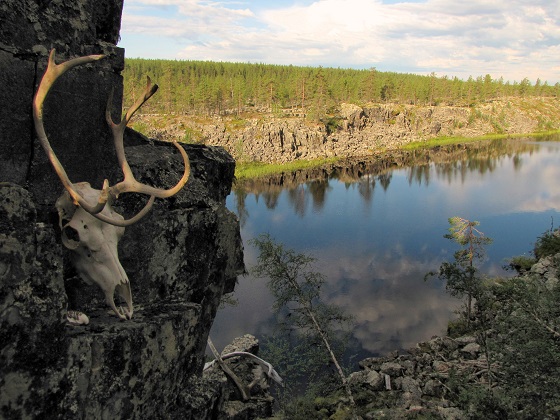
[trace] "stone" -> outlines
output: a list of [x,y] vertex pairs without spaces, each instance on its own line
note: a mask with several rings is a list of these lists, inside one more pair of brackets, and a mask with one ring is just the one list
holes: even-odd
[[459,346],[463,346],[471,343],[475,343],[476,341],[476,337],[472,336],[463,336],[455,339],[455,341]]
[[360,115],[363,111],[363,109],[362,108],[354,104],[346,103],[342,103],[340,106],[340,113],[341,117],[347,119],[351,117],[356,114]]
[[259,348],[259,343],[256,337],[250,334],[246,334],[241,337],[236,338],[222,350],[222,355],[234,352],[246,352],[251,353],[257,355]]
[[402,367],[405,369],[405,374],[408,375],[412,375],[415,373],[416,367],[416,362],[412,360],[405,360],[401,362]]
[[468,358],[473,359],[477,358],[480,352],[481,347],[479,344],[475,343],[469,343],[460,350],[463,355],[468,356]]
[[438,352],[442,350],[444,346],[443,339],[440,337],[436,337],[432,339],[427,343],[432,352]]
[[444,347],[445,347],[446,351],[453,351],[457,349],[458,349],[459,345],[456,340],[454,340],[451,338],[446,336],[442,339]]
[[402,393],[401,397],[400,406],[407,409],[411,407],[412,406],[421,405],[421,400],[420,396],[416,393],[406,391]]
[[425,382],[423,389],[423,394],[432,397],[439,397],[443,396],[443,393],[444,389],[441,381],[431,379]]
[[380,368],[381,373],[387,374],[388,375],[392,377],[396,377],[402,375],[403,370],[404,370],[402,366],[398,363],[394,362],[386,362],[381,365],[381,370]]
[[450,363],[442,361],[437,360],[433,362],[432,366],[434,371],[440,373],[446,373],[449,371],[450,367]]
[[436,412],[440,415],[443,420],[461,420],[469,418],[467,417],[463,411],[457,408],[453,407],[443,408],[445,407],[438,407]]
[[531,267],[530,272],[535,273],[541,276],[545,276],[554,265],[554,263],[553,256],[548,256],[543,258],[542,258],[536,263]]
[[419,385],[419,382],[415,379],[411,377],[407,376],[406,376],[402,378],[401,387],[402,391],[406,393],[409,393],[415,397],[419,398],[422,394],[422,392]]
[[384,376],[373,370],[364,371],[354,372],[348,376],[348,380],[351,386],[359,386],[363,385],[367,386],[371,390],[377,391],[381,390],[385,388],[385,381]]

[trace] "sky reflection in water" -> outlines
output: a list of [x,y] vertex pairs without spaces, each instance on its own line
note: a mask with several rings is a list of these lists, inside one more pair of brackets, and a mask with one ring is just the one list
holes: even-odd
[[[488,259],[482,270],[489,275],[510,275],[502,270],[506,258],[529,252],[536,237],[560,221],[560,141],[538,142],[516,140],[498,143],[490,152],[477,153],[475,158],[403,168],[373,175],[365,175],[356,180],[322,179],[270,192],[269,186],[261,192],[231,194],[228,198],[227,207],[241,215],[247,269],[255,264],[256,254],[247,241],[261,233],[267,233],[287,247],[317,257],[317,268],[328,277],[323,294],[327,302],[339,305],[355,317],[356,325],[353,334],[360,356],[383,354],[398,348],[406,348],[443,332],[459,302],[446,295],[444,285],[435,280],[424,282],[423,278],[428,271],[437,269],[443,260],[451,260],[455,247],[443,237],[448,227],[448,218],[456,215],[481,222],[480,229],[495,241],[488,249]],[[248,333],[260,336],[273,333],[272,301],[264,281],[246,276],[240,278],[235,294],[240,304],[236,307],[227,307],[219,311],[211,335],[218,347],[223,347],[236,337]]]

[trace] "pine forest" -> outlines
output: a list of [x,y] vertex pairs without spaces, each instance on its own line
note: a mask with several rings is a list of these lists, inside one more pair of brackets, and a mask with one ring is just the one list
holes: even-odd
[[141,94],[148,76],[161,87],[159,93],[141,109],[143,113],[211,115],[221,115],[244,112],[269,112],[302,111],[307,117],[318,119],[331,113],[341,103],[345,102],[363,105],[370,103],[397,103],[419,105],[443,105],[468,106],[495,99],[515,96],[560,97],[560,83],[551,85],[538,79],[534,84],[526,78],[519,82],[505,81],[501,78],[494,80],[490,74],[466,80],[433,74],[426,76],[389,72],[380,72],[373,68],[368,70],[241,63],[140,59],[126,59],[124,73],[124,107],[128,107]]

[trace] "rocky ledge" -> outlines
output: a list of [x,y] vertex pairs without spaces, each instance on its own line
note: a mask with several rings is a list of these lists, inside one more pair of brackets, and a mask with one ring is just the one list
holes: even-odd
[[[32,192],[14,183],[0,183],[0,367],[0,418],[167,418],[196,419],[216,417],[222,407],[224,385],[211,378],[202,378],[207,337],[223,293],[233,291],[237,275],[244,271],[242,246],[237,218],[224,207],[233,179],[234,161],[222,148],[199,146],[186,147],[191,163],[191,176],[185,188],[171,199],[158,200],[148,215],[138,223],[127,228],[119,247],[120,260],[131,281],[135,310],[132,320],[122,321],[109,313],[99,286],[86,284],[77,276],[59,239],[56,215],[52,219],[42,216],[48,209],[38,204]],[[182,159],[169,144],[145,143],[132,146],[126,150],[130,165],[141,181],[160,186],[173,185],[182,166]],[[119,211],[132,215],[144,205],[145,198],[134,194],[119,201]],[[69,326],[64,319],[69,308],[86,312],[90,321],[86,326]]]

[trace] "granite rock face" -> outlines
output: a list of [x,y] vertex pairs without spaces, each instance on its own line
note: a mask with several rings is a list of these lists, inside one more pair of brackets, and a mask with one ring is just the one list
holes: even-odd
[[[34,196],[39,214],[43,215],[59,194],[60,184],[44,152],[35,139],[31,106],[35,91],[46,67],[49,50],[57,48],[57,63],[79,56],[94,54],[105,54],[106,58],[93,64],[76,68],[63,75],[54,85],[45,103],[44,110],[45,127],[50,142],[73,182],[87,181],[99,189],[105,176],[113,183],[119,175],[115,170],[118,166],[113,146],[112,137],[105,121],[105,111],[109,92],[114,89],[114,119],[119,121],[122,98],[122,77],[120,73],[124,66],[124,50],[115,46],[120,28],[122,0],[81,0],[73,2],[28,0],[4,0],[0,5],[0,82],[3,87],[0,110],[0,181],[11,182],[27,186]],[[90,170],[94,164],[96,171]]]
[[[223,195],[219,201],[210,198],[221,194],[208,187],[218,179],[230,185],[234,162],[222,149],[201,147],[186,150],[192,157],[192,178],[181,195],[174,200],[161,200],[146,219],[127,229],[120,246],[121,261],[131,280],[135,310],[133,320],[122,322],[108,313],[101,291],[97,286],[88,285],[75,276],[51,223],[38,221],[32,195],[22,186],[2,182],[0,245],[0,414],[7,418],[34,418],[44,414],[54,418],[137,418],[146,416],[157,418],[174,415],[184,418],[204,418],[219,407],[221,387],[214,388],[200,378],[207,338],[223,292],[233,291],[236,276],[244,271],[242,247],[236,218],[224,208]],[[79,327],[66,325],[64,318],[67,307],[87,312],[90,325]],[[156,145],[132,154],[144,165],[154,160]],[[151,166],[143,166],[147,173],[159,174],[157,163],[166,162],[166,153]],[[132,196],[121,205],[125,212],[140,200]],[[178,165],[179,156],[167,156]]]
[[[106,177],[112,185],[122,179],[104,114],[110,89],[114,89],[114,110],[121,109],[124,51],[114,45],[118,39],[122,0],[82,0],[73,2],[28,0],[4,0],[0,5],[0,82],[4,87],[0,106],[0,418],[168,418],[195,419],[216,417],[224,403],[224,382],[202,376],[206,340],[222,295],[233,290],[237,275],[244,273],[243,252],[237,218],[225,208],[225,198],[229,194],[236,162],[221,147],[185,146],[191,161],[191,177],[181,192],[172,198],[156,201],[151,212],[137,224],[127,228],[119,246],[119,258],[130,279],[135,310],[132,320],[124,322],[109,314],[100,288],[86,284],[78,277],[62,244],[54,204],[63,188],[34,133],[31,110],[32,97],[45,68],[48,51],[57,48],[57,62],[88,54],[107,54],[106,59],[69,71],[56,82],[44,106],[45,125],[50,141],[72,182],[89,182],[98,189]],[[149,141],[128,129],[125,137],[126,155],[138,181],[166,189],[175,184],[183,172],[182,158],[172,145]],[[136,194],[122,194],[114,207],[129,217],[142,208],[147,197]],[[91,322],[86,326],[69,326],[64,319],[68,308],[86,312]],[[118,122],[121,113],[115,110],[113,117]]]

